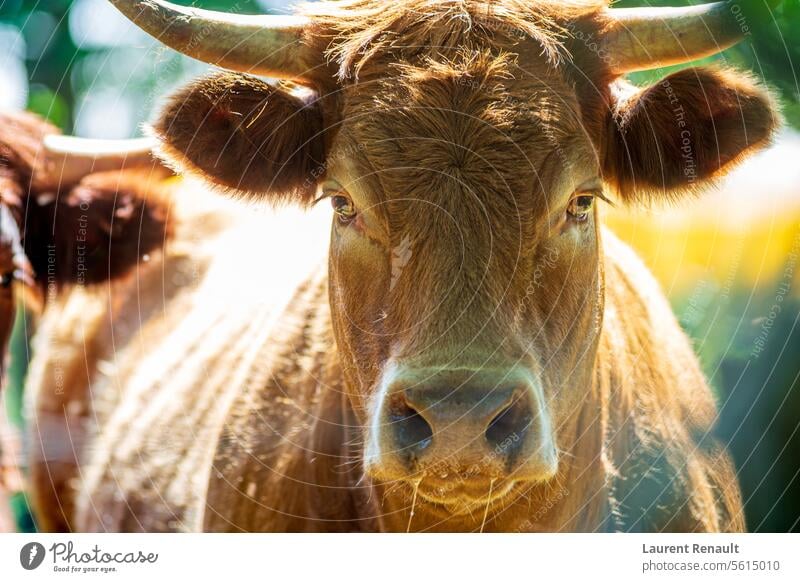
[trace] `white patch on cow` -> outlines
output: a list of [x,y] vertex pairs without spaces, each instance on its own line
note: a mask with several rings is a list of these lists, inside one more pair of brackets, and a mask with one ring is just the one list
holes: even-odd
[[6,206],[2,205],[0,208],[0,235],[5,244],[10,244],[13,258],[24,256],[24,253],[21,242],[21,236],[16,222]]
[[397,367],[394,362],[388,361],[385,367],[377,388],[369,406],[369,426],[364,454],[364,464],[365,468],[379,464],[381,457],[380,436],[382,419],[380,414],[389,388],[395,380],[397,375]]
[[391,270],[390,291],[393,290],[404,268],[410,260],[412,255],[411,242],[410,236],[406,234],[398,245],[392,249],[391,258]]
[[57,197],[56,193],[52,192],[45,192],[38,195],[37,196],[35,201],[37,205],[41,207],[52,204],[56,201]]
[[556,474],[558,466],[558,455],[552,423],[541,382],[531,374],[528,370],[520,369],[521,374],[525,376],[536,403],[536,410],[539,422],[538,449],[530,461],[540,466],[544,474],[543,478],[549,478]]

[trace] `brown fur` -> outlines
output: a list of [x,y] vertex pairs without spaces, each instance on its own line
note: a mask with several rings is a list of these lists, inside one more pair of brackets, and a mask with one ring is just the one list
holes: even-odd
[[[319,180],[347,192],[359,214],[352,221],[333,220],[327,274],[309,260],[305,283],[269,275],[289,269],[281,248],[306,249],[311,228],[281,232],[282,213],[261,226],[233,217],[228,235],[241,239],[240,254],[258,252],[258,266],[215,239],[205,249],[203,274],[182,301],[168,301],[134,326],[123,311],[113,325],[140,330],[117,347],[117,366],[98,380],[76,370],[73,385],[84,408],[98,384],[124,387],[97,411],[73,513],[64,512],[72,528],[93,530],[404,531],[739,531],[745,527],[734,471],[724,449],[710,435],[715,415],[713,399],[689,344],[656,283],[629,249],[602,228],[600,207],[581,223],[566,216],[567,203],[586,184],[600,179],[624,200],[653,200],[692,191],[674,162],[677,133],[663,107],[669,96],[657,85],[630,99],[578,33],[600,35],[606,25],[600,3],[427,1],[397,3],[363,0],[314,5],[319,42],[331,42],[328,54],[339,62],[338,86],[322,78],[316,88],[326,155]],[[435,465],[421,457],[413,469],[368,464],[366,453],[384,426],[375,420],[387,374],[400,369],[496,370],[498,386],[508,370],[521,368],[537,381],[559,459],[553,475],[519,478],[498,472],[490,457],[470,475],[457,453]],[[209,182],[268,199],[308,202],[309,156],[291,156],[310,141],[305,129],[285,135],[282,126],[300,107],[284,89],[267,88],[236,76],[218,76],[174,98],[155,125],[171,161],[195,171]],[[698,186],[767,142],[777,120],[767,94],[740,76],[696,68],[668,79],[683,105],[697,156]],[[111,297],[71,296],[63,304],[73,318],[88,308],[98,316],[131,299],[132,288]],[[75,345],[70,317],[48,321],[53,352]],[[114,326],[87,330],[91,363],[110,358],[106,341]],[[47,394],[56,359],[43,356],[31,381],[34,391]],[[201,290],[228,288],[232,271],[238,283],[224,305],[203,298]],[[286,305],[247,295],[294,288],[294,296]],[[227,95],[245,85],[249,97],[233,102]],[[264,151],[275,153],[253,171],[251,162]],[[230,126],[230,110],[253,123]],[[708,126],[720,131],[720,145],[709,140]],[[197,223],[181,219],[181,231],[192,232]],[[146,291],[147,304],[159,306],[159,297]],[[717,99],[706,107],[703,94]]]
[[165,106],[164,113],[152,128],[163,141],[163,152],[179,169],[212,178],[213,183],[229,191],[248,193],[255,196],[269,192],[278,197],[303,199],[310,203],[316,189],[316,183],[311,174],[324,162],[324,148],[321,115],[318,105],[290,94],[286,89],[276,88],[250,76],[228,73],[219,73],[190,84],[176,93]]
[[[56,128],[28,113],[4,112],[0,117],[0,197],[17,221],[26,254],[33,267],[35,281],[43,287],[49,283],[61,285],[79,282],[90,284],[124,275],[146,254],[160,247],[169,233],[164,204],[152,186],[170,175],[162,166],[88,175],[80,183],[58,188],[58,177],[50,174],[42,164],[41,146],[44,136],[59,133]],[[48,271],[48,247],[54,247],[57,256]]]
[[[22,112],[1,112],[0,117],[0,210],[4,213],[0,244],[0,275],[15,274],[15,282],[0,289],[0,373],[4,378],[8,341],[18,305],[14,292],[29,287],[23,297],[40,299],[42,294],[60,291],[69,286],[90,286],[125,277],[145,255],[159,250],[170,234],[165,202],[157,195],[158,185],[169,173],[158,164],[152,168],[87,175],[77,184],[60,185],[60,180],[43,161],[42,142],[47,135],[58,134],[57,129],[34,115]],[[0,505],[7,502],[4,484],[19,487],[18,446],[5,451],[0,447],[0,460],[6,477],[0,478]],[[0,444],[17,441],[19,437],[9,425]],[[5,466],[11,458],[15,466]]]
[[770,139],[777,123],[769,94],[742,73],[694,67],[671,74],[655,85],[640,91],[619,105],[607,155],[607,178],[625,200],[646,201],[650,199],[681,197],[688,191],[697,191],[740,161],[753,150],[763,147]]
[[36,208],[29,208],[28,220],[25,226],[25,249],[34,271],[41,275],[40,282],[47,275],[58,284],[95,284],[124,276],[146,255],[161,248],[169,237],[167,203],[160,198],[158,185],[168,174],[163,169],[155,171],[143,170],[131,170],[88,175],[76,186],[50,199],[34,201]]
[[379,55],[398,51],[424,54],[426,47],[444,50],[482,42],[488,37],[502,47],[514,46],[523,38],[533,42],[551,64],[558,64],[572,56],[563,43],[570,38],[568,26],[574,26],[586,17],[597,16],[599,9],[605,5],[601,0],[583,0],[527,2],[523,0],[506,0],[502,2],[472,2],[460,0],[441,2],[434,0],[412,0],[402,3],[384,3],[371,0],[346,0],[338,2],[326,2],[304,5],[303,10],[323,33],[335,31],[335,39],[327,48],[328,55],[339,64],[338,75],[340,80],[356,80],[366,64],[372,65]]

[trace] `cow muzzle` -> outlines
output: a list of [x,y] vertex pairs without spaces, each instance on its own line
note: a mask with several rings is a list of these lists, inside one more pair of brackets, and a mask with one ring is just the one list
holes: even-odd
[[365,462],[367,472],[377,479],[437,482],[451,490],[481,486],[498,479],[508,482],[548,480],[555,475],[558,463],[553,433],[542,391],[532,375],[523,370],[452,370],[412,369],[396,366],[386,374],[377,396],[368,433]]

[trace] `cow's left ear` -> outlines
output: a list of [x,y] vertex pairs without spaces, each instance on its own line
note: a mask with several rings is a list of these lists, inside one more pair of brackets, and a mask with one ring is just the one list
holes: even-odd
[[673,199],[698,189],[722,175],[742,159],[768,144],[779,122],[776,108],[768,92],[742,73],[701,67],[682,70],[666,77],[662,81],[620,100],[609,118],[607,147],[603,166],[606,180],[624,201],[650,201],[654,199]]
[[312,98],[307,98],[282,86],[272,86],[252,76],[223,72],[199,79],[182,88],[171,97],[152,126],[152,130],[161,143],[161,155],[180,171],[197,175],[206,181],[236,195],[243,195],[253,199],[286,200],[302,203],[311,203],[316,193],[318,176],[323,170],[325,149],[321,105]]

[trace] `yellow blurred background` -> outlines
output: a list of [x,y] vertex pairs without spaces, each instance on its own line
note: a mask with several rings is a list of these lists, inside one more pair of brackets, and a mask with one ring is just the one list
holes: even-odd
[[[719,186],[695,199],[686,199],[680,205],[633,209],[617,205],[605,213],[605,221],[617,235],[635,248],[671,297],[682,297],[695,291],[701,283],[720,290],[736,287],[752,289],[772,285],[786,267],[787,258],[800,237],[800,134],[788,130],[781,134],[771,148],[749,160],[720,181]],[[794,296],[798,294],[798,286],[793,286]]]

